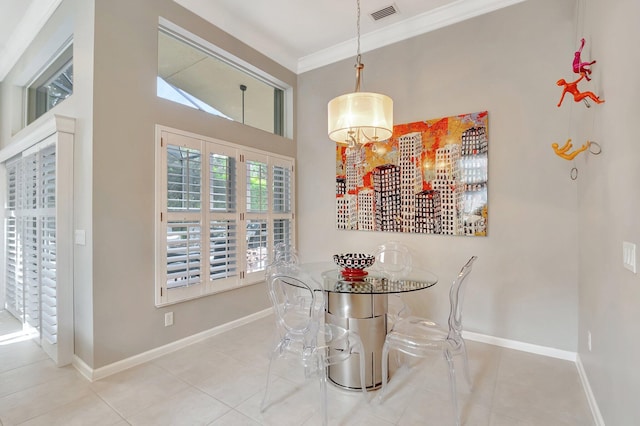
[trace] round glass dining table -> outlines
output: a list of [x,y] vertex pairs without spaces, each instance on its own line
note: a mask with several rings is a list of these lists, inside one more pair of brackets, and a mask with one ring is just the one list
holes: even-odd
[[[382,349],[389,326],[388,316],[389,310],[388,294],[398,294],[428,289],[438,282],[437,276],[431,272],[420,268],[413,268],[402,276],[391,279],[389,275],[375,268],[366,269],[366,275],[358,277],[343,274],[334,263],[323,262],[302,264],[300,266],[307,274],[323,288],[325,297],[325,321],[358,333],[365,347],[366,373],[365,381],[367,388],[371,390],[379,388],[382,383],[382,368],[381,359]],[[359,357],[353,357],[342,363],[329,366],[328,377],[335,385],[343,388],[357,390],[361,389],[358,365]]]

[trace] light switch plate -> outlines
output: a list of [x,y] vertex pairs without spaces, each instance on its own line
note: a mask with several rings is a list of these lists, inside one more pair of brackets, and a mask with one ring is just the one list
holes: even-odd
[[85,245],[86,243],[86,235],[85,230],[75,230],[74,235],[74,241],[76,245]]
[[624,267],[634,273],[636,273],[636,244],[624,241],[623,244],[623,263]]

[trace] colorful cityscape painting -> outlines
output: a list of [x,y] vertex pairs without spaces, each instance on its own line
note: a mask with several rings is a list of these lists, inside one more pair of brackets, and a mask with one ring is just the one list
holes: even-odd
[[369,143],[352,147],[337,143],[336,154],[336,223],[338,229],[353,230],[434,234],[468,236],[486,236],[488,220],[487,194],[488,184],[488,112],[473,113],[396,125],[392,137],[385,141]]

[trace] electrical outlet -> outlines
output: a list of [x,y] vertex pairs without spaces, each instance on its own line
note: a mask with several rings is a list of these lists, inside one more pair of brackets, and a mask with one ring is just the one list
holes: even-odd
[[623,263],[624,267],[634,273],[636,273],[636,244],[624,241],[623,244]]
[[165,327],[173,325],[174,318],[173,317],[173,312],[168,312],[166,313],[165,314],[164,320],[165,324]]
[[592,351],[592,336],[590,331],[588,331],[587,340],[589,353],[590,352]]

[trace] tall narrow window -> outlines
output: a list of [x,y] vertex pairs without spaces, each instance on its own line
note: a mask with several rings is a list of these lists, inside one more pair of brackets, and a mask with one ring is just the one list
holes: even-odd
[[56,262],[56,199],[55,195],[56,175],[56,154],[54,144],[25,156],[20,156],[6,163],[7,178],[6,241],[6,288],[7,308],[12,314],[37,331],[50,344],[57,343]]
[[47,355],[59,366],[71,363],[74,354],[73,335],[73,143],[76,120],[53,114],[49,120],[44,120],[35,127],[35,131],[16,136],[11,146],[0,151],[0,166],[3,170],[0,176],[4,190],[0,192],[4,206],[4,227],[0,227],[0,238],[4,245],[4,285],[6,309],[33,331],[37,331],[33,336]]
[[158,175],[159,201],[158,222],[157,271],[158,279],[156,303],[161,305],[230,289],[246,284],[261,282],[274,244],[280,242],[293,245],[293,160],[215,140],[196,138],[169,129],[160,131]]

